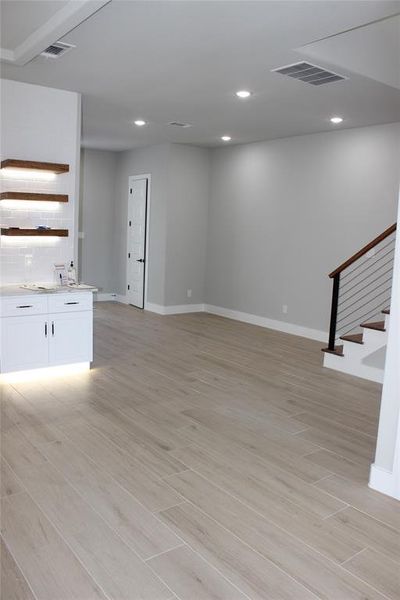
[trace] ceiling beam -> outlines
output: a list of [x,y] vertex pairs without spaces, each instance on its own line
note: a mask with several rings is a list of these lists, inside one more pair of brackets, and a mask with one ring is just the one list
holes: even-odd
[[70,0],[67,5],[60,9],[41,26],[33,32],[18,46],[13,50],[0,48],[0,61],[10,63],[18,66],[22,66],[37,56],[50,45],[56,42],[70,31],[111,1],[112,0],[81,0],[78,2],[75,0]]

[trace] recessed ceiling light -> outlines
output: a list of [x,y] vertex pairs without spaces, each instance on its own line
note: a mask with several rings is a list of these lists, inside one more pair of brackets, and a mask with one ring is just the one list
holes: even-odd
[[137,119],[139,120],[135,120],[134,123],[135,125],[140,127],[145,125],[147,124],[146,121],[145,121],[141,119]]
[[331,123],[336,124],[341,124],[339,123],[343,122],[343,118],[338,116],[337,116],[330,118]]
[[242,99],[247,98],[251,96],[251,92],[246,90],[240,90],[236,92],[236,96]]
[[221,137],[221,140],[225,142],[227,142],[231,140],[231,137],[226,135],[225,135]]

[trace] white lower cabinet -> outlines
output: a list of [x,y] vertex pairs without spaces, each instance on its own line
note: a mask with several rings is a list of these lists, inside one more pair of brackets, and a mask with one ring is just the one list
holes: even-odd
[[[93,358],[93,325],[92,296],[85,294],[71,295],[66,299],[61,299],[56,307],[54,298],[43,304],[43,295],[40,299],[41,303],[40,309],[36,299],[13,305],[9,300],[3,303],[0,321],[1,354],[0,359],[2,373],[76,363],[91,362]],[[58,311],[64,310],[66,312],[49,312],[48,308]],[[42,314],[35,314],[38,309]],[[23,312],[23,316],[18,316]]]
[[49,361],[50,365],[58,365],[76,362],[92,362],[92,311],[83,311],[79,312],[62,314],[49,314]]
[[34,316],[14,317],[1,318],[1,357],[2,355],[1,368],[1,372],[9,372],[17,370],[26,370],[48,366],[49,356],[48,325],[45,315]]

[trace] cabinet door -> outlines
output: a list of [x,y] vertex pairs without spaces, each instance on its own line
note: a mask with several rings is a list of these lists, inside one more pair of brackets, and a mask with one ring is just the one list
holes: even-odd
[[44,367],[48,367],[48,346],[49,332],[47,319],[47,315],[38,315],[40,316],[10,317],[4,317],[0,319],[1,333],[0,331],[1,343],[1,372],[9,372]]
[[83,312],[49,314],[49,361],[50,365],[71,364],[81,362],[88,362],[92,361],[92,323],[93,315],[92,311],[81,311]]

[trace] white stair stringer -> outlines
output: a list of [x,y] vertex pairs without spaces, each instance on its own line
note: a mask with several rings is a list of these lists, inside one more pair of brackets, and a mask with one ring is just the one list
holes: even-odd
[[386,347],[387,341],[390,316],[385,314],[385,331],[363,328],[363,343],[360,344],[345,340],[341,340],[337,343],[343,346],[343,356],[327,353],[324,354],[324,367],[329,368],[356,376],[380,383],[383,383],[384,364],[373,365],[373,361],[367,361],[375,352],[379,359],[378,363],[382,362],[382,355],[379,350]]

